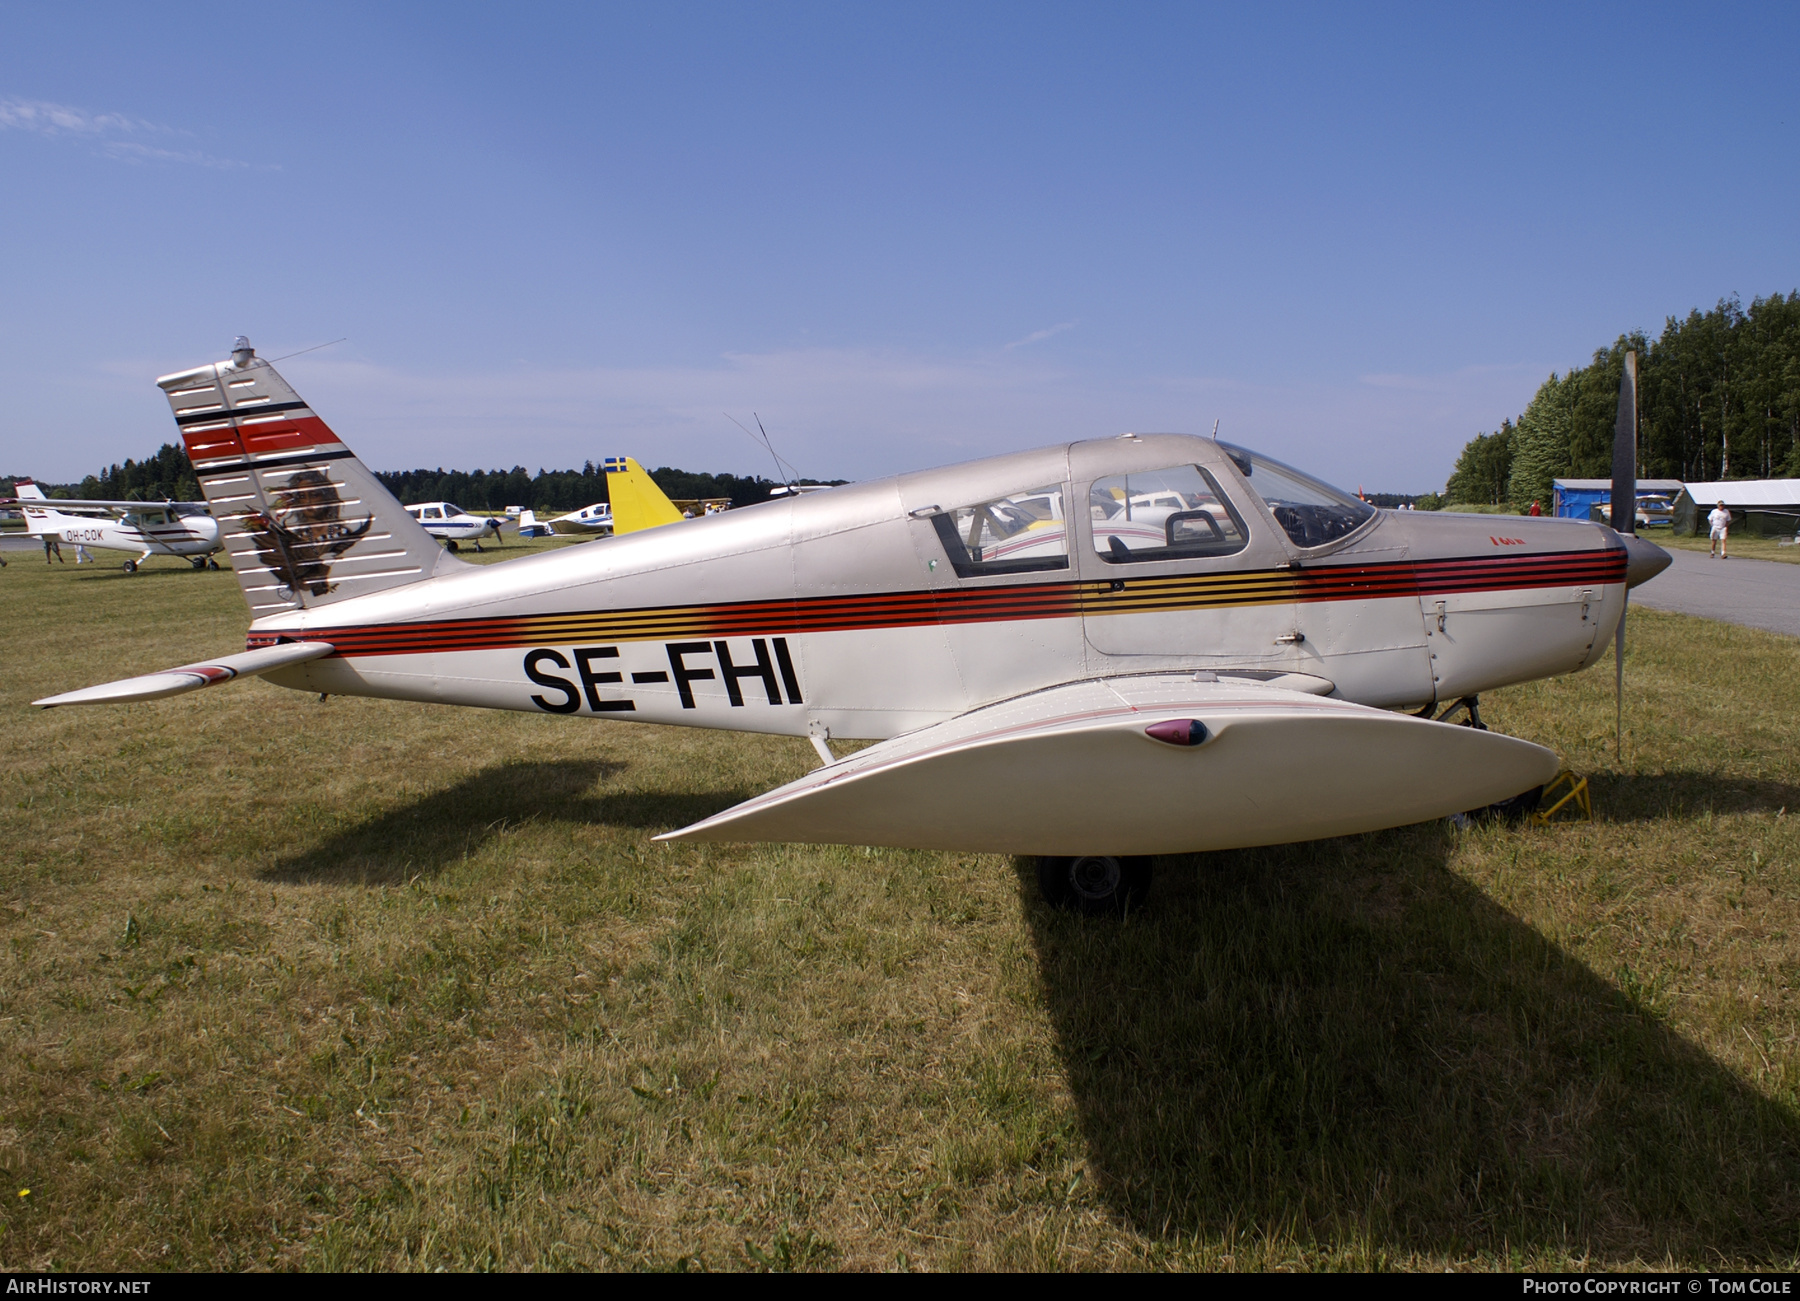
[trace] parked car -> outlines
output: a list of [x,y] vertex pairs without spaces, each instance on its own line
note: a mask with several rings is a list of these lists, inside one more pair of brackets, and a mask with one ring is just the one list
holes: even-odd
[[[1672,500],[1664,495],[1648,495],[1639,497],[1635,517],[1636,527],[1641,528],[1663,526],[1672,527],[1674,510]],[[1593,517],[1604,523],[1611,524],[1611,503],[1600,503],[1593,508]]]

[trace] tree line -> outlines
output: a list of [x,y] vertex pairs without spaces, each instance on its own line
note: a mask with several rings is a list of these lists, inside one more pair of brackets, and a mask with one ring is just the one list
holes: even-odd
[[[508,470],[473,470],[420,469],[377,473],[377,477],[404,505],[424,501],[448,501],[474,512],[502,511],[509,506],[527,507],[539,512],[565,512],[609,500],[605,472],[589,460],[578,470],[548,471],[540,468],[534,477],[521,465]],[[778,482],[758,476],[743,477],[727,473],[698,473],[665,466],[647,472],[671,499],[728,498],[734,508],[768,500]]]
[[[140,462],[129,458],[73,483],[55,484],[38,481],[38,485],[49,497],[131,501],[198,501],[202,496],[191,462],[180,444],[164,443],[154,455]],[[0,475],[0,495],[13,496],[17,479],[34,477],[29,475]]]
[[[589,460],[578,470],[528,472],[525,467],[470,471],[435,469],[375,472],[377,477],[404,505],[425,501],[448,501],[474,512],[499,512],[512,505],[544,512],[565,512],[609,500],[605,472]],[[167,443],[144,461],[126,460],[72,484],[39,484],[49,497],[109,500],[192,501],[203,499],[192,465],[181,444]],[[766,501],[779,483],[762,477],[692,472],[665,466],[648,472],[671,499],[728,498],[734,508]],[[0,476],[0,493],[13,496],[15,476]]]
[[1591,364],[1548,377],[1521,415],[1473,438],[1461,452],[1444,494],[1451,503],[1550,507],[1554,477],[1610,478],[1614,426],[1625,352],[1639,353],[1639,477],[1705,481],[1800,475],[1800,292],[1754,299],[1747,310],[1735,294],[1704,314],[1695,308],[1684,320],[1669,316],[1658,339],[1636,331],[1595,352]]

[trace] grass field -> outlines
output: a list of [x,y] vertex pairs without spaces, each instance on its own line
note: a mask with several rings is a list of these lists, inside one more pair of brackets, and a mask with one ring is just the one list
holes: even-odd
[[653,845],[650,837],[804,772],[814,759],[803,741],[300,695],[255,682],[129,707],[32,713],[30,698],[241,646],[245,615],[232,578],[158,561],[136,577],[14,558],[6,571],[3,697],[13,736],[0,767],[0,1269],[283,1268],[1382,1268],[1794,1267],[1800,1248],[1800,834],[1800,642],[1733,627],[1634,611],[1626,763],[1613,761],[1610,671],[1509,689],[1483,700],[1490,724],[1553,746],[1592,780],[1599,821],[1540,829],[1419,827],[1310,845],[1161,861],[1149,908],[1121,924],[1053,914],[1038,903],[1029,865],[1003,857],[821,848]]
[[[1728,551],[1732,556],[1780,561],[1787,563],[1800,563],[1800,546],[1781,546],[1775,537],[1764,538],[1745,535],[1731,535],[1728,540]],[[1705,536],[1671,536],[1660,530],[1646,536],[1659,545],[1709,554],[1711,547],[1710,539]]]

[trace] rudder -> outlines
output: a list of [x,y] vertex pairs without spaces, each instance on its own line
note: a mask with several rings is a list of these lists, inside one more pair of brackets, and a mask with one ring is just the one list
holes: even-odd
[[608,498],[612,509],[614,536],[681,521],[684,517],[640,464],[630,457],[607,457],[603,466],[607,479]]
[[416,582],[463,565],[444,551],[271,366],[240,336],[230,359],[157,379],[169,400],[189,456],[254,618],[327,604]]
[[[41,537],[47,532],[55,532],[50,514],[44,510],[35,510],[29,506],[22,506],[21,510],[25,520],[27,535],[36,538]],[[50,501],[39,486],[31,479],[21,478],[15,480],[14,495],[21,501]]]

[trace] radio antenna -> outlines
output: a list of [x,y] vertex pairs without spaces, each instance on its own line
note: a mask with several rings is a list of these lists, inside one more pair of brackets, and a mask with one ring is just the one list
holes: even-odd
[[285,355],[271,360],[272,362],[285,360],[347,341],[347,336],[342,338]]
[[796,468],[778,455],[758,416],[753,411],[753,417],[757,425],[757,433],[753,433],[739,421],[728,413],[723,413],[749,437],[763,447],[770,455],[776,467],[778,481],[791,486],[796,482],[799,476]]

